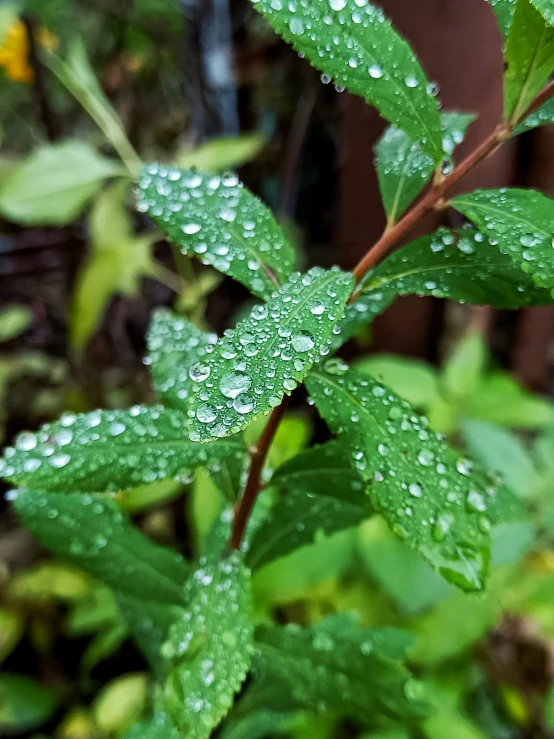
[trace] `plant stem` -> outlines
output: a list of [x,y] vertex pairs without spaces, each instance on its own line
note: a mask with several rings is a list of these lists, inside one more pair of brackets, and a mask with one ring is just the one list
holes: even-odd
[[58,129],[54,114],[51,106],[44,72],[44,68],[38,54],[36,36],[35,34],[36,26],[34,18],[27,14],[23,14],[22,19],[25,26],[27,34],[29,46],[29,58],[33,71],[33,82],[35,94],[42,121],[44,127],[49,141],[52,142],[56,140],[58,136]]
[[[444,198],[448,191],[479,164],[497,151],[510,136],[513,130],[522,120],[535,111],[554,95],[554,80],[538,94],[519,120],[512,124],[502,123],[480,144],[446,177],[435,176],[431,188],[424,197],[395,224],[387,227],[381,237],[360,260],[353,270],[357,285],[373,267],[390,251],[429,213],[435,209],[445,207]],[[260,477],[269,448],[285,411],[289,396],[285,396],[280,406],[274,408],[258,444],[251,453],[251,465],[243,496],[236,507],[229,548],[239,549],[249,517],[260,489]],[[350,302],[356,301],[355,291],[350,298]]]
[[251,464],[247,481],[242,498],[236,508],[229,545],[229,549],[239,549],[242,541],[248,520],[261,487],[260,478],[267,454],[289,401],[289,396],[285,395],[280,405],[274,408],[261,436],[256,445],[250,452]]

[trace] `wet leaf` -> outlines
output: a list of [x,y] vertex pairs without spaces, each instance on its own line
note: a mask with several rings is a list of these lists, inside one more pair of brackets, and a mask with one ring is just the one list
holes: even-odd
[[118,163],[100,155],[84,141],[71,140],[38,149],[16,168],[0,188],[0,212],[3,217],[19,223],[38,225],[64,225],[74,220],[89,200],[100,188],[104,180],[123,175],[124,171]]
[[169,241],[178,245],[184,254],[198,257],[203,262],[243,283],[253,294],[265,299],[269,298],[279,283],[287,280],[294,266],[295,254],[267,207],[243,186],[235,175],[201,174],[194,170],[182,170],[155,164],[142,166],[137,193],[137,209],[148,214],[166,235]]
[[295,273],[267,304],[255,306],[247,319],[240,322],[235,330],[227,330],[206,359],[192,366],[189,374],[196,379],[189,415],[190,439],[203,442],[237,433],[260,415],[265,414],[280,403],[284,393],[290,394],[304,378],[312,365],[328,352],[331,339],[343,314],[345,304],[353,285],[353,276],[336,268],[326,271],[320,268],[314,268],[305,274]]
[[395,534],[423,556],[446,579],[467,590],[483,589],[488,567],[491,526],[504,516],[513,515],[515,504],[507,490],[495,488],[490,480],[468,461],[446,446],[440,437],[429,429],[427,419],[416,415],[410,405],[372,378],[347,370],[337,373],[333,366],[330,373],[324,369],[311,372],[306,384],[321,414],[341,440],[349,445],[357,468],[363,478],[372,483],[368,490],[372,503],[385,519]]
[[[554,68],[554,29],[547,25],[541,15],[531,4],[530,0],[517,0],[514,17],[506,43],[505,58],[507,65],[504,88],[504,118],[513,124],[519,121],[537,94],[548,80]],[[534,0],[535,4],[541,0]]]
[[480,190],[454,198],[451,203],[454,208],[462,213],[487,234],[492,241],[498,243],[498,250],[504,254],[509,255],[514,263],[533,280],[537,286],[552,290],[554,274],[554,251],[552,247],[554,228],[554,201],[538,192],[532,190],[510,189]]
[[17,484],[64,492],[69,489],[79,492],[112,492],[182,474],[190,469],[205,465],[212,460],[243,455],[244,446],[240,439],[219,442],[208,447],[191,442],[186,436],[186,417],[178,411],[157,406],[135,406],[128,410],[100,411],[77,415],[66,412],[58,422],[44,425],[37,433],[24,432],[15,438],[15,446],[6,448],[0,464],[0,475]]
[[493,8],[501,32],[503,37],[506,38],[509,32],[513,17],[516,3],[516,0],[489,0],[489,2]]
[[268,708],[272,703],[282,711],[288,708],[304,708],[316,712],[330,711],[372,725],[377,714],[406,719],[422,718],[430,711],[423,684],[411,678],[400,661],[407,646],[412,643],[410,636],[394,629],[373,630],[359,627],[348,617],[336,616],[326,619],[310,628],[302,628],[294,623],[286,626],[261,626],[256,629],[256,649],[253,666],[263,684],[271,687],[271,693],[268,697]]
[[539,108],[524,119],[514,130],[512,135],[518,135],[532,129],[549,124],[554,122],[554,99],[550,99]]
[[280,35],[300,53],[306,56],[311,64],[348,91],[360,96],[377,109],[384,119],[406,131],[412,140],[418,141],[437,165],[444,157],[439,114],[436,99],[436,85],[429,84],[421,67],[409,46],[396,32],[381,10],[371,4],[357,0],[311,0],[301,3],[290,3],[268,0],[254,0],[254,6]]
[[173,724],[167,713],[163,711],[156,711],[152,718],[134,725],[124,734],[123,739],[183,739],[183,735]]
[[190,577],[184,594],[190,605],[184,616],[171,627],[169,637],[161,652],[170,664],[169,676],[163,687],[162,702],[173,723],[189,739],[206,739],[232,706],[235,694],[241,687],[250,665],[253,635],[251,615],[249,572],[244,566],[241,554],[234,552],[222,560],[219,555],[209,560],[201,560],[199,568]]
[[[435,234],[422,237],[395,252],[367,274],[358,289],[356,301],[347,306],[340,337],[342,341],[355,333],[360,326],[369,322],[389,306],[397,295],[425,295],[506,309],[514,309],[530,305],[545,305],[553,303],[549,289],[538,289],[528,271],[523,272],[496,242],[495,237],[484,227],[486,223],[482,219],[476,224],[483,228],[483,233],[466,229],[452,230],[441,228]],[[454,201],[464,203],[469,196],[461,196]]]
[[188,408],[190,392],[193,382],[189,374],[190,366],[206,357],[208,347],[216,343],[217,335],[203,332],[185,318],[175,314],[164,307],[154,312],[149,328],[147,338],[150,370],[156,391],[160,398],[170,405],[184,410]]
[[14,500],[14,508],[26,527],[45,547],[62,558],[81,568],[116,591],[134,598],[179,605],[184,602],[183,585],[188,575],[188,568],[184,560],[177,553],[153,543],[132,526],[113,501],[107,498],[71,493],[49,493],[26,490],[20,490]]
[[[434,160],[427,155],[418,142],[414,142],[404,131],[394,127],[389,127],[378,142],[376,148],[376,167],[383,203],[389,224],[394,224],[423,189],[432,175],[435,168]],[[472,114],[450,112],[441,114],[441,124],[443,131],[443,147],[445,155],[451,155],[457,145],[463,141],[467,128],[476,117]]]

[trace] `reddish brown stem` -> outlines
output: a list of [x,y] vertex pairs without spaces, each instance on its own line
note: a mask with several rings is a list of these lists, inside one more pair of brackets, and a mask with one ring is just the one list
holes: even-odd
[[274,408],[259,440],[255,447],[250,451],[251,463],[247,481],[242,498],[236,508],[229,545],[229,549],[239,549],[241,544],[249,517],[261,487],[260,478],[266,457],[279,425],[288,404],[289,396],[285,395],[280,405]]
[[[431,188],[423,198],[394,225],[386,229],[382,236],[360,261],[352,271],[357,285],[373,267],[390,251],[429,213],[435,209],[445,207],[444,199],[449,190],[480,163],[496,152],[499,147],[509,138],[518,121],[512,127],[506,123],[501,124],[470,154],[446,178],[436,174]],[[236,507],[229,548],[239,550],[243,537],[247,522],[261,487],[260,477],[268,450],[272,442],[288,402],[288,395],[280,405],[274,409],[258,443],[251,453],[251,465],[248,478],[242,498]],[[521,117],[521,121],[535,111],[554,95],[554,81],[551,81],[535,98],[525,113]],[[356,299],[353,293],[351,300]]]

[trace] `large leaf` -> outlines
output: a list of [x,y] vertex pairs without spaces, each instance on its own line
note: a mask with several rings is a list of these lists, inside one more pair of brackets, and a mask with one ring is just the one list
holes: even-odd
[[183,739],[183,735],[173,724],[171,719],[165,711],[156,711],[153,716],[149,719],[134,725],[124,734],[123,739]]
[[313,364],[329,351],[329,345],[344,311],[344,307],[353,285],[353,276],[336,268],[326,271],[320,268],[314,268],[305,274],[294,273],[288,282],[276,293],[268,304],[255,306],[248,318],[240,322],[235,330],[228,330],[205,361],[193,365],[189,373],[196,378],[189,416],[190,439],[203,442],[236,433],[260,415],[265,414],[280,403],[284,393],[289,394],[304,378]]
[[308,0],[302,3],[290,3],[272,0],[254,0],[254,7],[262,13],[277,32],[300,53],[306,56],[312,65],[340,85],[363,98],[378,109],[379,113],[392,124],[406,131],[412,140],[419,142],[436,164],[443,160],[442,135],[437,103],[434,97],[437,87],[428,83],[424,73],[408,44],[398,35],[380,9],[371,4],[357,0]]
[[531,4],[529,0],[517,0],[514,17],[506,44],[505,57],[507,68],[505,75],[504,106],[504,118],[512,123],[517,123],[548,79],[554,69],[554,29],[547,25],[541,15]]
[[334,366],[331,372],[320,370],[311,372],[306,384],[320,412],[335,433],[349,446],[361,476],[373,484],[367,489],[373,505],[383,516],[395,534],[419,552],[447,579],[467,590],[483,589],[489,559],[489,533],[491,526],[505,515],[513,515],[513,501],[508,491],[502,488],[497,490],[488,478],[455,452],[447,447],[439,436],[428,429],[428,419],[415,415],[411,406],[372,378],[347,370],[337,375]]
[[184,317],[177,315],[163,308],[155,311],[148,330],[147,341],[149,356],[148,362],[157,393],[163,400],[172,406],[186,410],[188,407],[189,395],[193,382],[189,374],[190,367],[205,357],[209,347],[216,343],[218,336],[201,331]]
[[87,202],[98,190],[105,179],[122,175],[124,172],[119,164],[102,156],[83,141],[72,140],[38,149],[13,171],[0,190],[0,214],[8,219],[25,224],[50,225],[63,225],[71,222],[77,217]]
[[[355,302],[347,306],[340,339],[344,340],[354,333],[358,327],[368,322],[390,305],[396,296],[409,294],[426,295],[505,309],[515,309],[529,305],[546,305],[552,303],[550,289],[538,289],[534,284],[531,275],[517,266],[501,247],[494,243],[495,239],[485,227],[482,233],[465,229],[454,231],[441,228],[435,234],[422,237],[395,252],[367,274],[358,289]],[[454,201],[455,208],[458,202],[472,196],[462,196]],[[486,225],[484,221],[476,225]],[[518,248],[523,252],[521,243]]]
[[256,295],[268,299],[277,285],[289,277],[295,262],[295,253],[267,207],[243,186],[235,175],[201,174],[194,170],[182,170],[155,164],[142,166],[137,193],[137,207],[139,211],[148,213],[172,243],[177,244],[183,253],[198,257],[205,263],[243,283]]
[[207,446],[193,443],[186,436],[186,416],[177,411],[157,406],[135,406],[129,410],[113,411],[98,411],[78,415],[67,413],[57,422],[44,425],[37,434],[24,432],[16,438],[14,447],[7,448],[0,463],[0,475],[17,484],[64,492],[70,490],[81,492],[113,492],[181,474],[192,468],[205,465],[211,460],[243,455],[244,447],[240,440],[223,441]]
[[341,501],[332,495],[328,495],[304,492],[292,488],[284,495],[278,497],[266,518],[256,531],[248,550],[247,563],[252,569],[256,569],[301,547],[311,544],[317,539],[356,525],[372,514],[371,507],[367,504],[363,506],[345,501]]
[[[433,160],[427,155],[418,142],[414,142],[404,131],[394,127],[388,127],[376,146],[376,167],[383,203],[389,225],[395,223],[426,185],[435,168]],[[441,114],[441,124],[443,131],[443,148],[446,155],[452,154],[457,144],[463,141],[467,128],[476,116],[472,114],[451,112]]]
[[189,579],[185,592],[190,607],[181,619],[172,626],[169,637],[161,651],[171,664],[168,678],[163,687],[163,703],[173,722],[188,739],[206,739],[231,707],[236,693],[245,679],[250,664],[253,647],[253,625],[251,620],[250,587],[249,574],[243,563],[241,554],[235,552],[222,559],[220,555],[200,562],[200,566]]
[[539,12],[547,23],[551,26],[554,26],[554,4],[553,0],[530,0],[534,6]]
[[371,725],[378,714],[405,719],[421,718],[430,711],[422,684],[411,678],[400,661],[406,648],[411,642],[410,636],[394,629],[372,630],[358,627],[347,617],[335,615],[306,630],[294,624],[283,627],[275,626],[260,626],[256,631],[256,650],[253,665],[260,678],[271,690],[267,701],[282,710],[297,707],[319,712],[332,711]]
[[506,38],[509,32],[513,17],[515,8],[516,0],[489,0],[489,2],[493,8],[501,32],[503,37]]
[[180,555],[153,543],[131,525],[111,499],[73,493],[51,493],[23,490],[18,492],[14,500],[14,508],[24,524],[43,545],[57,555],[83,569],[119,593],[137,599],[179,605],[185,603],[183,585],[188,575],[188,567]]
[[554,286],[554,250],[552,246],[554,227],[554,201],[538,192],[531,190],[509,189],[475,191],[471,193],[454,198],[451,203],[453,207],[464,214],[489,236],[494,241],[498,242],[498,249],[503,253],[509,255],[514,263],[531,276],[536,285],[552,290]]

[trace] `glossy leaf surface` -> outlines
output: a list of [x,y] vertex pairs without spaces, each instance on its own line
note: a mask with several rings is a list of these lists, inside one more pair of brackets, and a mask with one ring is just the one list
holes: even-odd
[[191,442],[187,437],[185,416],[177,411],[157,406],[135,406],[126,411],[97,411],[87,414],[64,414],[58,422],[44,425],[37,433],[24,432],[15,438],[15,446],[4,449],[4,458],[0,462],[0,475],[18,484],[63,492],[69,489],[80,492],[112,492],[182,474],[189,469],[205,465],[211,460],[243,455],[244,447],[240,440],[222,441],[207,447]]
[[372,4],[355,0],[306,0],[297,3],[275,2],[271,0],[254,0],[254,7],[264,15],[273,28],[314,66],[339,85],[360,96],[377,108],[383,118],[406,131],[412,140],[418,141],[437,165],[444,158],[439,113],[435,98],[436,88],[429,84],[422,69],[409,46],[396,32],[381,10]]
[[200,566],[192,575],[185,590],[185,597],[190,604],[183,617],[172,626],[168,639],[161,651],[170,664],[169,676],[163,687],[162,701],[174,724],[189,739],[206,739],[231,707],[235,696],[245,678],[250,665],[252,651],[253,629],[250,613],[250,589],[249,574],[244,566],[241,554],[235,552],[222,559],[219,555],[210,560],[200,561]]
[[192,366],[189,374],[196,379],[189,415],[190,436],[193,440],[203,442],[237,433],[257,417],[268,412],[280,403],[284,393],[290,394],[304,378],[312,365],[328,352],[332,338],[344,311],[344,307],[353,286],[353,276],[336,268],[326,271],[320,268],[314,268],[304,275],[295,273],[267,304],[254,306],[249,317],[239,323],[235,330],[227,330],[206,359]]
[[497,490],[487,478],[468,461],[446,446],[439,436],[430,430],[426,419],[415,414],[410,405],[374,379],[349,370],[328,372],[324,370],[312,372],[306,384],[320,412],[335,433],[350,446],[358,471],[371,485],[368,489],[372,503],[383,516],[395,534],[419,551],[445,578],[467,590],[482,590],[488,567],[491,527],[503,514],[510,515],[513,511],[511,497],[506,489]]
[[552,290],[554,286],[554,251],[552,244],[554,229],[554,201],[536,191],[516,189],[502,189],[498,190],[480,190],[452,199],[452,206],[467,217],[494,241],[498,243],[498,248],[501,252],[510,256],[512,260],[523,272],[527,273],[538,286]]
[[254,295],[268,299],[279,283],[287,280],[294,266],[295,254],[268,208],[242,185],[235,175],[202,174],[194,170],[182,170],[155,164],[142,166],[137,195],[137,209],[147,213],[167,236],[169,241],[178,245],[183,253],[198,257],[203,262],[243,283]]

